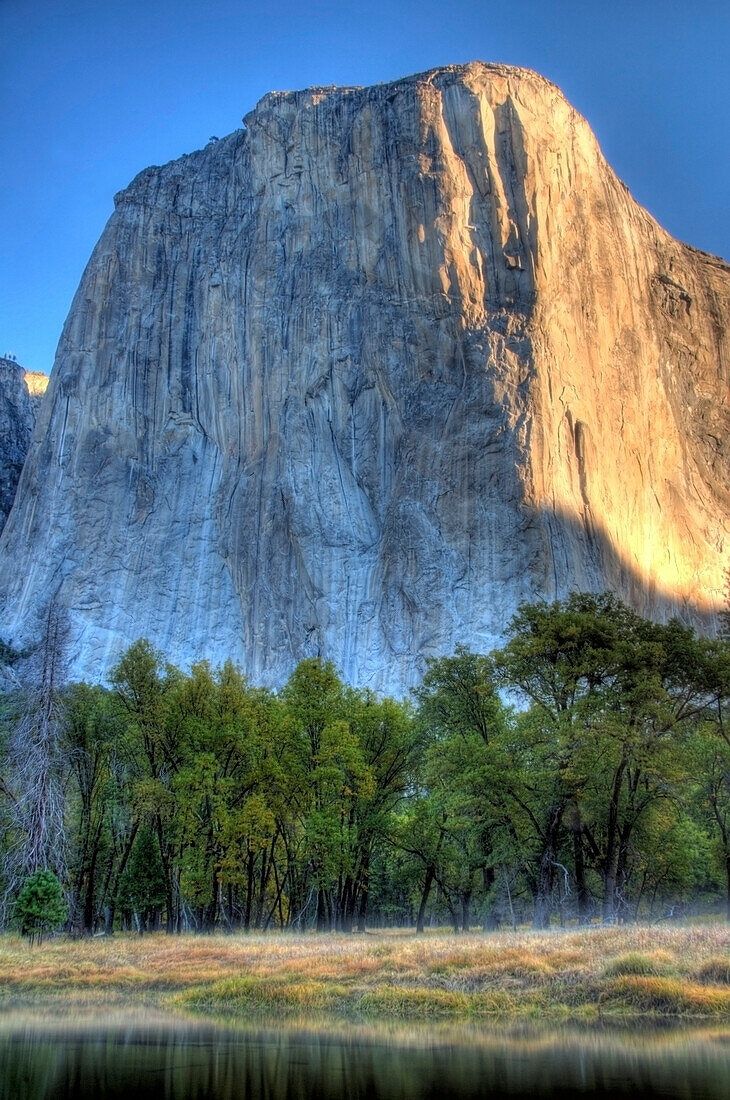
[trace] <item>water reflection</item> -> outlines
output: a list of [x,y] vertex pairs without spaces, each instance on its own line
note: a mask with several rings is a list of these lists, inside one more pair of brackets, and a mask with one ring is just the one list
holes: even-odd
[[331,1028],[238,1029],[154,1015],[119,1015],[104,1022],[80,1019],[71,1023],[10,1013],[0,1020],[0,1097],[4,1100],[61,1100],[84,1098],[153,1098],[157,1100],[303,1100],[351,1098],[415,1100],[488,1097],[579,1097],[636,1096],[718,1100],[730,1096],[730,1030],[612,1032],[603,1030],[506,1033],[480,1029],[431,1029],[343,1026]]

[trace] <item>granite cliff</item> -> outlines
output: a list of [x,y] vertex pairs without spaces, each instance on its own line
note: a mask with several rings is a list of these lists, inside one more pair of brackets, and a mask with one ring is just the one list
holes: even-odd
[[450,652],[459,640],[483,651],[495,645],[519,600],[611,586],[644,614],[682,616],[711,628],[722,588],[729,520],[730,269],[723,261],[676,242],[638,205],[607,164],[587,123],[552,84],[530,71],[474,62],[370,88],[320,88],[266,95],[237,132],[173,163],[145,170],[115,200],[116,208],[88,264],[68,317],[13,511],[0,540],[0,636],[15,646],[28,643],[38,609],[53,594],[70,611],[73,676],[102,677],[125,645],[144,634],[176,662],[234,657],[256,681],[279,683],[302,655],[326,655],[353,682],[398,692],[418,678],[426,655]]
[[14,359],[2,356],[0,360],[0,532],[2,530],[14,501],[17,486],[30,443],[40,401],[47,387],[48,377],[40,372],[25,371]]

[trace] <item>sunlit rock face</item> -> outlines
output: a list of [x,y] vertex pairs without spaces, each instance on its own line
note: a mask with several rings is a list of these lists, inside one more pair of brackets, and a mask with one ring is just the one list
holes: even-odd
[[127,643],[146,635],[176,663],[235,658],[255,681],[280,684],[301,656],[330,657],[349,681],[399,693],[419,678],[427,656],[451,652],[458,641],[485,652],[497,643],[519,600],[611,586],[644,614],[682,614],[710,627],[721,590],[729,510],[728,415],[730,267],[671,239],[633,199],[605,162],[590,128],[549,81],[523,70],[475,62],[365,89],[319,89],[267,95],[234,134],[174,163],[144,171],[116,199],[116,210],[90,260],[69,314],[13,512],[0,542],[0,634],[15,645],[25,641],[40,604],[56,593],[72,620],[72,675],[101,679]]
[[39,402],[47,387],[48,377],[43,373],[26,371],[13,359],[2,356],[0,360],[0,532],[3,527],[12,506],[21,472],[29,447]]

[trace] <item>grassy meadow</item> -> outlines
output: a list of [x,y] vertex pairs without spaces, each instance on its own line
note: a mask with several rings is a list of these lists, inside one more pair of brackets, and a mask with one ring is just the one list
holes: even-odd
[[63,1005],[80,1009],[153,1006],[217,1017],[263,1019],[311,1017],[383,1020],[501,1021],[548,1019],[558,1022],[640,1018],[730,1021],[730,932],[725,925],[700,925],[683,927],[594,928],[561,932],[515,932],[456,936],[442,933],[414,934],[196,936],[130,935],[72,941],[59,937],[32,948],[18,937],[0,938],[0,1007]]

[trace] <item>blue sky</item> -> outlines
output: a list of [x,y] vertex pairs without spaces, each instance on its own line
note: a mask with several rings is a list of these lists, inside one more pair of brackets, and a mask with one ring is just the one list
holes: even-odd
[[0,0],[0,148],[3,156],[0,177],[0,352],[11,351],[29,368],[50,370],[58,338],[84,265],[112,209],[113,194],[148,164],[162,163],[239,127],[240,119],[266,91],[318,84],[364,84],[393,79],[438,65],[478,59],[530,66],[554,81],[591,124],[608,159],[636,197],[675,236],[730,259],[728,184],[730,180],[730,4],[725,0],[543,0],[371,0],[367,3],[201,0]]

